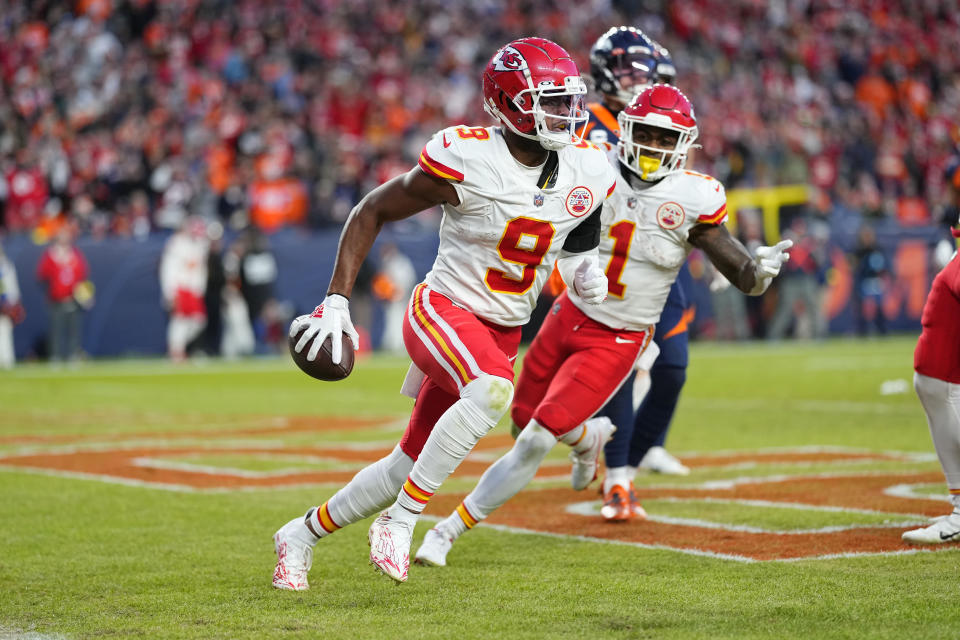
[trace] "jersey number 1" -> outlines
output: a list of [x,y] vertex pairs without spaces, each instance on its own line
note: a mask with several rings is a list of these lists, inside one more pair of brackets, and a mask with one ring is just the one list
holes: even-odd
[[626,287],[620,280],[626,263],[635,228],[635,223],[625,220],[615,224],[610,227],[608,234],[614,241],[614,245],[606,273],[608,281],[608,293],[618,298],[623,298]]
[[[500,270],[488,267],[484,281],[491,291],[519,295],[526,293],[534,283],[536,278],[536,267],[540,265],[550,246],[554,231],[553,226],[546,222],[523,217],[518,217],[508,222],[497,248],[500,256],[504,261],[523,265],[523,270],[519,280]],[[532,247],[520,246],[525,237],[534,239],[532,243],[528,240],[525,244],[532,244]]]

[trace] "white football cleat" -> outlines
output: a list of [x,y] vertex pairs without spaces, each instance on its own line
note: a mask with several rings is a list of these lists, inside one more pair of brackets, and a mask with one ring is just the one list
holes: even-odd
[[279,529],[274,535],[275,550],[277,555],[277,562],[272,583],[275,588],[287,590],[307,590],[309,586],[307,576],[308,572],[312,565],[313,547],[318,539],[309,531],[302,516],[292,520]]
[[597,477],[598,459],[605,443],[609,441],[617,427],[606,417],[598,417],[585,421],[585,427],[588,431],[585,437],[593,439],[589,448],[581,452],[571,451],[570,458],[572,462],[571,485],[574,490],[583,490]]
[[938,518],[933,524],[923,528],[907,531],[902,534],[902,540],[914,544],[939,544],[951,542],[960,542],[960,508],[948,516]]
[[409,520],[401,519],[391,516],[389,510],[381,513],[379,517],[375,519],[368,532],[368,542],[370,546],[370,562],[376,569],[398,582],[404,582],[408,579],[409,563],[409,555],[416,518]]
[[678,459],[661,446],[654,446],[649,449],[638,466],[638,468],[645,469],[650,471],[667,475],[678,475],[685,476],[690,474],[690,469],[686,466]]
[[445,558],[452,547],[454,539],[437,526],[428,531],[421,545],[415,555],[415,562],[418,564],[437,567],[442,567],[446,566]]

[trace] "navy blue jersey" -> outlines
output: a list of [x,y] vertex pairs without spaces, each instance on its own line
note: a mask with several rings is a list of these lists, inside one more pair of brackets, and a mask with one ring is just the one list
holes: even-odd
[[587,107],[589,118],[582,135],[585,140],[592,142],[609,151],[616,149],[620,131],[616,115],[600,103],[589,103]]

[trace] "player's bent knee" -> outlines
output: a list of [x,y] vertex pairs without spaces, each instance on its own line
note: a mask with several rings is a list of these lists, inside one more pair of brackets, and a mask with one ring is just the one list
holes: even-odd
[[512,382],[502,377],[490,375],[482,375],[465,386],[461,394],[461,398],[471,400],[489,419],[495,423],[507,412],[512,401],[514,390]]
[[535,421],[531,421],[520,433],[514,446],[516,453],[523,459],[542,459],[552,448],[556,444],[557,440],[555,436],[541,426]]

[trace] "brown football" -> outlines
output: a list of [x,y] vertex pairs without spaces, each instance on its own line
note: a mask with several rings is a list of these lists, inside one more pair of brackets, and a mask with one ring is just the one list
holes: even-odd
[[294,336],[288,338],[289,350],[293,360],[302,371],[314,378],[326,381],[334,381],[341,380],[349,376],[353,368],[355,359],[355,353],[352,342],[346,334],[341,333],[342,343],[342,356],[340,364],[332,363],[331,342],[331,336],[326,338],[315,359],[311,361],[306,357],[315,338],[307,342],[299,353],[294,350],[304,328]]

